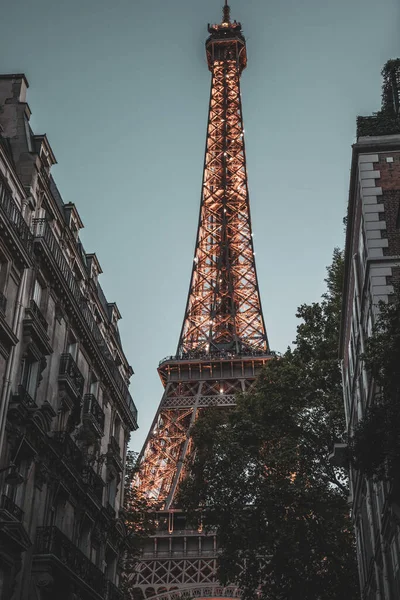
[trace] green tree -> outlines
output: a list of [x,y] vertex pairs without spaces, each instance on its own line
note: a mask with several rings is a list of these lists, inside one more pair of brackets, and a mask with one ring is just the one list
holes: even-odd
[[264,600],[351,600],[358,597],[358,583],[352,526],[348,516],[346,472],[333,467],[328,459],[334,443],[342,439],[344,427],[342,388],[338,357],[338,337],[344,257],[336,249],[326,279],[327,289],[320,302],[299,307],[297,315],[302,321],[298,328],[293,350],[289,349],[278,359],[271,359],[250,391],[238,398],[236,407],[229,412],[217,409],[207,410],[199,417],[192,431],[195,450],[188,466],[188,474],[181,486],[180,501],[192,519],[201,519],[205,528],[216,532],[221,550],[219,561],[219,577],[222,583],[235,583],[242,588],[246,598],[253,598],[257,589]]
[[373,379],[375,392],[371,403],[366,409],[363,417],[357,425],[350,443],[350,459],[353,465],[363,476],[393,482],[391,500],[400,503],[400,401],[400,293],[397,288],[392,302],[387,304],[382,302],[379,305],[379,312],[371,334],[366,343],[365,353],[362,358],[369,377]]
[[130,600],[134,597],[132,587],[132,576],[136,567],[144,541],[155,531],[155,519],[154,515],[155,505],[140,493],[134,482],[138,469],[137,463],[138,453],[128,450],[126,459],[125,470],[124,493],[124,510],[126,534],[123,549],[123,565],[120,588],[124,596],[125,600]]

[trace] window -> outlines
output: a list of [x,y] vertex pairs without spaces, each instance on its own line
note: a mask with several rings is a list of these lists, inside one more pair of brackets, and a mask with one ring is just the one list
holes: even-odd
[[119,444],[121,422],[118,416],[116,416],[114,422],[113,435]]
[[79,534],[79,540],[78,545],[80,549],[86,556],[90,556],[91,552],[91,544],[90,540],[91,534],[92,524],[86,517],[81,526]]
[[91,550],[91,554],[90,558],[92,562],[96,565],[97,564],[98,556],[98,547],[96,544],[92,543]]
[[390,544],[390,549],[391,557],[393,568],[393,573],[394,571],[395,575],[399,568],[399,556],[397,544],[396,536],[393,536],[393,537]]
[[117,482],[114,476],[110,476],[113,477],[109,480],[107,488],[107,499],[109,503],[112,507],[114,507],[117,490]]
[[33,151],[32,144],[31,133],[30,129],[29,122],[26,116],[25,115],[24,120],[25,130],[27,143],[28,151],[31,152]]
[[66,350],[72,357],[75,362],[77,360],[78,350],[78,344],[75,338],[71,335],[70,335],[68,339],[67,350]]
[[39,366],[39,362],[31,357],[25,357],[22,362],[21,380],[20,382],[25,391],[35,400],[36,392],[38,386]]
[[352,381],[352,379],[354,372],[354,347],[352,335],[349,341],[348,350],[348,362],[349,368],[350,378]]
[[116,569],[116,558],[115,553],[108,546],[106,551],[105,558],[105,574],[106,578],[112,581],[115,579]]
[[42,299],[43,289],[39,282],[36,279],[35,283],[33,295],[33,299],[37,306],[40,307],[41,299]]
[[90,394],[93,394],[98,400],[99,390],[99,382],[95,374],[93,372],[91,375],[90,392]]

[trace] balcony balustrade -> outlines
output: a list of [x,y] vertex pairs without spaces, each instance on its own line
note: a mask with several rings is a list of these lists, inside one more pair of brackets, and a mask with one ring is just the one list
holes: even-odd
[[35,219],[33,222],[33,230],[35,238],[35,243],[43,244],[52,258],[55,262],[65,285],[74,299],[77,306],[87,327],[88,327],[97,345],[101,352],[118,390],[124,399],[126,407],[134,422],[134,426],[137,427],[137,410],[128,389],[127,384],[118,369],[107,345],[85,298],[80,289],[77,281],[63,253],[58,241],[52,231],[46,219]]
[[43,314],[36,303],[33,299],[31,299],[29,308],[34,317],[40,324],[47,333],[48,328],[48,324]]
[[35,548],[35,556],[43,559],[43,556],[50,556],[56,563],[58,562],[70,570],[72,576],[80,578],[83,584],[87,585],[103,597],[106,589],[106,581],[103,574],[75,544],[64,534],[56,527],[53,526],[51,527],[41,527],[37,529]]
[[11,404],[19,404],[23,405],[27,409],[37,409],[38,407],[35,401],[25,388],[23,385],[19,385],[17,389],[17,394],[12,395]]
[[103,491],[105,484],[102,478],[94,471],[92,467],[84,466],[82,469],[82,477],[83,481],[87,484],[90,489],[95,497],[101,502],[103,497]]
[[116,512],[113,506],[108,502],[106,502],[106,506],[105,506],[107,514],[113,519],[117,518],[116,517]]
[[58,450],[60,457],[68,462],[70,467],[74,470],[77,476],[81,476],[83,482],[88,488],[88,492],[93,494],[101,504],[103,497],[103,491],[105,484],[101,476],[96,473],[93,468],[85,463],[84,454],[76,444],[68,433],[63,431],[64,432],[55,432],[53,435],[53,439]]
[[83,413],[84,417],[94,424],[99,431],[102,436],[104,431],[105,414],[97,400],[93,394],[86,394],[84,397],[84,404]]
[[11,498],[4,494],[2,494],[0,502],[0,509],[7,511],[7,513],[16,519],[17,521],[22,522],[24,514],[21,508],[19,508]]
[[116,465],[118,469],[122,471],[123,465],[121,455],[121,450],[119,445],[115,437],[111,435],[110,440],[108,446],[108,456],[113,460]]
[[62,458],[67,460],[80,474],[84,465],[83,453],[78,447],[67,432],[62,431],[60,432],[54,432],[53,437],[55,443],[59,450],[60,454]]
[[69,386],[73,394],[77,397],[81,397],[83,393],[84,383],[84,378],[82,374],[76,364],[72,356],[68,353],[63,353],[61,357],[59,373],[59,381],[66,382]]
[[44,356],[49,355],[53,352],[48,334],[48,324],[39,307],[32,298],[26,308],[23,323],[23,336],[32,339],[39,350]]
[[118,589],[111,581],[107,580],[107,587],[106,600],[123,600],[123,595]]
[[0,311],[4,316],[6,311],[7,300],[5,296],[1,291],[0,293]]
[[6,187],[0,178],[0,210],[6,218],[8,224],[14,231],[27,253],[31,256],[32,248],[33,236],[17,205],[14,201],[11,194]]
[[[109,543],[117,552],[123,543],[123,536],[119,530],[114,526],[109,529],[107,539],[107,543]],[[115,515],[111,518],[115,518],[116,514],[115,510],[113,508],[113,515]],[[106,504],[106,511],[108,511],[108,508]],[[121,517],[121,513],[119,516]]]
[[113,452],[114,452],[119,455],[120,455],[120,446],[117,440],[114,436],[111,436],[110,439],[110,446]]

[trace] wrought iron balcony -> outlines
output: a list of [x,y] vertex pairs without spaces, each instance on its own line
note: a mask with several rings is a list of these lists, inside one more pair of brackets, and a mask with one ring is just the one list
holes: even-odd
[[61,432],[54,432],[53,439],[59,451],[62,458],[66,460],[81,474],[84,464],[83,456],[82,452],[75,443],[67,432],[63,431]]
[[[121,547],[123,543],[124,538],[120,531],[114,526],[108,530],[107,541],[117,552]],[[114,512],[114,519],[116,514],[114,509],[113,508]],[[121,514],[119,514],[120,519],[121,518]],[[106,509],[107,511],[107,507],[106,505]]]
[[6,511],[10,515],[16,519],[17,521],[22,522],[24,514],[23,510],[17,506],[13,500],[9,497],[7,495],[3,494],[0,501],[0,508]]
[[23,385],[19,385],[17,389],[17,394],[12,395],[11,404],[20,404],[27,409],[37,409],[38,407],[35,401],[25,388]]
[[32,338],[40,351],[44,355],[50,355],[53,351],[50,345],[50,339],[47,332],[48,328],[48,324],[46,320],[35,301],[32,299],[26,309],[23,322],[23,336],[27,338]]
[[110,446],[112,451],[119,455],[120,455],[121,449],[120,451],[120,446],[117,440],[114,436],[111,436],[110,439]]
[[106,600],[123,600],[123,595],[115,585],[111,581],[107,580],[107,587]]
[[29,229],[29,228],[20,211],[13,199],[11,194],[6,187],[0,177],[0,211],[6,218],[6,222],[14,232],[28,254],[31,255],[32,251],[33,236]]
[[54,235],[46,219],[34,219],[33,224],[33,230],[35,238],[35,243],[43,244],[49,255],[56,264],[60,275],[64,285],[73,298],[84,323],[89,329],[105,361],[116,387],[124,400],[126,408],[132,420],[132,425],[135,430],[137,427],[137,410],[129,391],[127,384],[116,365],[105,340],[88,305],[87,301],[80,289],[77,281],[65,257],[57,239]]
[[103,574],[75,544],[64,534],[57,528],[57,527],[54,526],[50,527],[41,527],[37,529],[35,548],[35,556],[49,556],[55,561],[60,563],[70,570],[72,575],[80,578],[82,582],[89,586],[96,592],[102,596],[104,596],[106,585],[106,581]]
[[86,394],[84,397],[84,401],[83,416],[88,420],[95,425],[101,435],[103,435],[104,431],[105,414],[97,400],[93,394]]
[[4,316],[6,311],[7,300],[5,296],[1,291],[0,293],[0,311]]
[[34,317],[40,324],[47,333],[48,328],[48,324],[43,314],[36,303],[33,299],[31,299],[29,308]]
[[61,357],[59,373],[59,380],[67,383],[73,394],[77,397],[81,397],[83,392],[84,384],[84,378],[82,374],[76,364],[72,356],[68,353],[63,353]]
[[114,460],[114,462],[118,469],[122,471],[123,466],[122,461],[121,454],[121,450],[119,445],[115,437],[111,436],[109,441],[108,448],[108,455],[109,459]]
[[87,484],[94,496],[101,502],[103,497],[103,491],[105,484],[102,478],[94,471],[92,467],[88,466],[84,466],[82,469],[82,477],[83,481]]
[[108,515],[113,519],[117,518],[116,517],[116,512],[114,508],[110,503],[111,502],[106,502],[105,508]]

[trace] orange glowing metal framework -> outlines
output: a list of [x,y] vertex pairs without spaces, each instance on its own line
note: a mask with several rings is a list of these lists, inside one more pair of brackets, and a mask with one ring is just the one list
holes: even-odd
[[192,453],[191,427],[201,411],[213,406],[233,407],[237,394],[248,390],[267,361],[271,358],[261,306],[256,273],[250,216],[240,89],[240,77],[247,61],[245,41],[239,23],[231,22],[229,8],[225,1],[222,24],[209,26],[210,35],[206,42],[208,65],[212,75],[208,125],[198,231],[191,280],[183,324],[176,355],[163,360],[158,369],[164,388],[164,393],[140,457],[140,467],[135,484],[144,496],[156,502],[158,530],[147,542],[132,578],[132,585],[143,599],[156,596],[161,600],[176,600],[180,594],[184,597],[240,597],[239,590],[218,588],[216,577],[217,539],[201,530],[193,531],[176,504],[176,492],[184,473],[186,458]]
[[[246,391],[254,374],[254,359],[258,356],[260,365],[264,364],[269,351],[257,282],[250,216],[240,89],[240,76],[247,63],[246,48],[240,24],[229,20],[229,7],[225,5],[223,23],[209,26],[210,36],[206,43],[208,64],[212,75],[207,138],[199,222],[194,261],[185,315],[176,357],[158,370],[166,389],[142,453],[137,485],[145,496],[159,501],[167,509],[171,507],[182,472],[184,459],[190,451],[191,441],[188,432],[200,409],[210,406],[232,406],[235,402],[235,393]],[[212,360],[236,361],[235,374],[232,370],[228,379],[221,369],[221,377],[215,381]],[[249,380],[237,374],[237,359],[252,361]],[[197,376],[194,368],[190,367],[190,375],[185,370],[184,363],[177,367],[177,361],[202,360]],[[207,373],[212,381],[202,381]],[[189,377],[195,381],[183,381]]]
[[216,351],[243,353],[251,351],[268,352],[268,346],[265,326],[262,313],[256,273],[250,216],[240,86],[240,75],[247,62],[245,43],[239,23],[225,23],[208,27],[211,34],[206,44],[208,63],[212,76],[204,172],[198,233],[190,289],[178,350],[178,354],[197,352],[211,354]]

